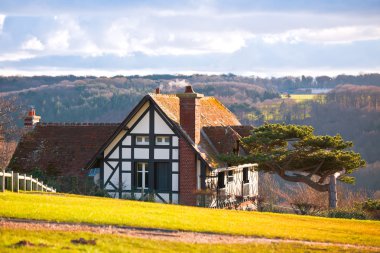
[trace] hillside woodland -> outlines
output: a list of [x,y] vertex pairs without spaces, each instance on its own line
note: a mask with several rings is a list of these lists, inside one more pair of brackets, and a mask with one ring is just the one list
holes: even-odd
[[[365,74],[356,76],[346,75],[340,75],[335,77],[321,76],[315,78],[306,76],[273,78],[245,77],[229,74],[225,75],[193,75],[189,76],[179,75],[123,76],[116,76],[111,78],[88,76],[84,77],[68,76],[53,77],[47,76],[25,77],[0,77],[0,96],[4,100],[15,96],[22,109],[13,114],[24,113],[31,104],[35,107],[38,115],[42,115],[42,120],[46,122],[120,122],[147,92],[154,92],[155,88],[159,87],[162,93],[172,93],[181,92],[188,83],[192,84],[195,91],[210,96],[214,96],[221,100],[227,107],[237,115],[243,124],[261,125],[265,122],[310,125],[314,127],[316,134],[322,135],[326,134],[331,135],[341,134],[344,139],[353,141],[355,151],[360,153],[367,163],[367,168],[356,174],[357,180],[355,186],[348,186],[353,190],[365,192],[364,196],[371,195],[380,190],[380,74]],[[313,89],[326,89],[327,94],[312,95]],[[300,99],[292,99],[293,94],[307,94],[299,96]],[[19,118],[17,124],[22,127],[22,122]]]

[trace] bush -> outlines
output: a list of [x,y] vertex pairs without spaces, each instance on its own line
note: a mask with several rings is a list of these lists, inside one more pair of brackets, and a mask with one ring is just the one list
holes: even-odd
[[321,212],[322,208],[322,207],[310,203],[302,202],[294,202],[296,203],[291,203],[291,206],[296,214],[305,215],[316,215]]
[[333,210],[329,210],[326,214],[327,217],[334,218],[357,219],[362,220],[368,219],[367,218],[367,216],[365,212],[361,210],[355,209],[331,209]]
[[371,211],[379,211],[380,209],[380,200],[375,200],[369,199],[363,203],[362,206],[364,210]]
[[368,199],[368,200],[362,203],[362,208],[371,218],[375,219],[380,220],[380,200],[376,200]]

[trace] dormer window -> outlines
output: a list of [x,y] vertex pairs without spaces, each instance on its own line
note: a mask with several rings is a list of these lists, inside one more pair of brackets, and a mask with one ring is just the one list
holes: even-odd
[[136,145],[149,145],[149,136],[136,136]]
[[155,144],[158,145],[170,145],[170,137],[168,136],[157,136],[155,139]]

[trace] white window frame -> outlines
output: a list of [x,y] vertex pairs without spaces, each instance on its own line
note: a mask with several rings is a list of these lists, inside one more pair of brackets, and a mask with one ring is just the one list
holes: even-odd
[[[136,137],[135,135],[135,139],[136,145],[149,145],[149,136],[147,135],[137,135]],[[141,141],[138,140],[141,138]]]
[[155,139],[155,145],[166,146],[170,145],[170,136],[156,136]]
[[[137,172],[137,177],[138,179],[140,175],[142,179],[142,185],[140,186],[136,186],[136,189],[148,189],[150,188],[145,185],[145,178],[148,177],[149,170],[148,169],[148,163],[146,162],[138,162],[137,165],[136,174]],[[140,169],[139,166],[139,165],[142,165]],[[137,182],[138,184],[138,180],[137,178]]]
[[[234,171],[232,170],[228,170],[227,173],[227,183],[231,183],[234,182]],[[231,173],[233,175],[228,175]]]

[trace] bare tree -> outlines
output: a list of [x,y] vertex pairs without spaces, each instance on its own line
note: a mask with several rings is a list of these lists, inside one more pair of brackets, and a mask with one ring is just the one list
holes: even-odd
[[16,127],[16,118],[21,108],[15,97],[6,98],[4,97],[0,97],[0,169],[4,173],[16,147],[16,141],[21,133],[20,129]]

